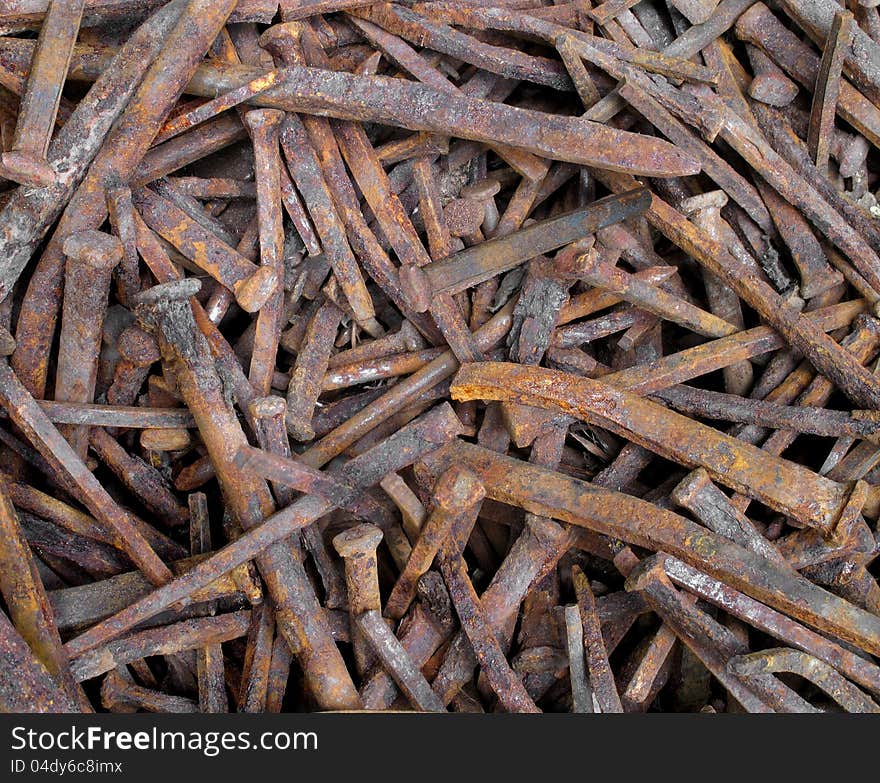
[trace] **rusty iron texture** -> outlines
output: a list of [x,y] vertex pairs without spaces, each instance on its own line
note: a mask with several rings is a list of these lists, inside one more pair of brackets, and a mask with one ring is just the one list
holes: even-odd
[[690,467],[701,466],[716,480],[830,535],[849,512],[851,488],[824,479],[796,464],[779,460],[758,449],[610,385],[606,382],[577,377],[544,368],[528,368],[513,364],[485,362],[461,367],[453,382],[451,392],[455,400],[492,399],[543,407],[597,423],[658,454]]
[[0,709],[130,713],[310,712],[755,713],[877,712],[880,695],[880,584],[875,573],[880,544],[880,171],[880,15],[873,0],[838,7],[824,0],[658,0],[583,3],[318,0],[15,0],[0,9],[0,359],[0,593]]
[[48,148],[62,96],[62,90],[78,33],[85,0],[52,0],[42,24],[21,99],[15,132],[11,147],[0,156],[8,176],[25,185],[44,187],[53,183],[56,175],[47,159]]

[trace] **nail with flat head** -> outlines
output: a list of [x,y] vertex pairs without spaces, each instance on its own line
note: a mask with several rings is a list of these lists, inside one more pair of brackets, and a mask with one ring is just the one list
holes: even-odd
[[[55,400],[74,402],[93,402],[98,369],[104,317],[107,309],[112,271],[122,259],[122,245],[116,237],[96,231],[86,231],[68,236],[63,243],[63,251],[67,258],[55,394]],[[62,429],[78,455],[84,459],[88,448],[88,428],[78,427]]]
[[441,260],[433,262],[401,276],[401,286],[408,302],[418,311],[428,308],[435,293],[458,293],[507,271],[539,255],[572,243],[603,227],[640,214],[648,207],[650,198],[644,190],[634,190],[620,196],[600,200],[586,208],[542,221],[512,233],[482,242]]
[[444,542],[452,535],[461,535],[461,527],[475,520],[472,510],[485,498],[485,490],[470,471],[452,468],[441,476],[433,492],[435,506],[420,531],[407,563],[387,600],[385,614],[392,619],[399,619],[404,615],[415,596],[419,578],[427,572]]
[[382,530],[368,522],[350,528],[333,538],[333,546],[344,561],[349,613],[352,623],[352,640],[356,663],[359,673],[365,674],[373,660],[369,646],[360,629],[355,622],[358,616],[367,611],[375,611],[381,613],[381,601],[379,591],[376,550],[383,537]]
[[249,111],[244,117],[253,143],[257,190],[257,209],[261,268],[268,269],[275,273],[276,284],[274,290],[260,308],[256,321],[249,376],[250,383],[260,395],[268,395],[271,390],[271,381],[276,362],[282,326],[284,295],[282,285],[284,277],[284,237],[281,199],[279,133],[284,112],[270,109]]
[[786,106],[792,102],[798,93],[798,86],[787,77],[784,73],[762,50],[748,43],[746,49],[754,76],[748,88],[749,95],[756,100],[769,105],[779,107]]
[[162,357],[154,337],[135,325],[131,325],[121,333],[117,345],[120,358],[114,370],[113,382],[107,392],[107,400],[110,405],[128,406],[134,402],[149,373],[150,367]]
[[485,210],[483,205],[475,199],[465,198],[459,198],[451,201],[443,209],[443,216],[448,229],[451,236],[461,238],[467,246],[479,244],[484,238],[481,228],[485,218]]
[[460,198],[475,201],[483,206],[483,220],[480,227],[484,235],[490,235],[495,231],[499,220],[499,213],[494,197],[499,193],[501,186],[497,179],[489,177],[466,186],[459,193]]

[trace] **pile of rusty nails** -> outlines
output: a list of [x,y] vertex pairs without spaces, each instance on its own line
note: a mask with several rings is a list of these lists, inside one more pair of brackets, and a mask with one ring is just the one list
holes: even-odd
[[0,409],[0,709],[13,712],[442,711],[477,712],[880,712],[880,587],[875,576],[880,506],[880,15],[877,0],[640,0],[490,0],[280,0],[19,0],[0,9]]

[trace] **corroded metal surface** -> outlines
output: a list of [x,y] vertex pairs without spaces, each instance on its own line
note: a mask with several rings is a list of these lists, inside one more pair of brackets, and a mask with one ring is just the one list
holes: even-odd
[[880,690],[880,585],[876,577],[880,507],[880,171],[880,20],[874,0],[839,9],[827,0],[655,0],[584,3],[312,0],[16,0],[0,8],[0,359],[0,710],[217,713],[402,711],[461,712],[876,712]]

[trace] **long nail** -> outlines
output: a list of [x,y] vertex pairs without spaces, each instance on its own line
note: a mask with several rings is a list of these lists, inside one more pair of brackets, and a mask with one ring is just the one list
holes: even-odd
[[307,131],[301,120],[295,114],[289,114],[284,121],[281,133],[282,149],[293,179],[302,195],[321,240],[322,245],[334,269],[334,273],[359,324],[378,337],[382,330],[375,323],[375,312],[373,304],[345,234],[345,229],[334,205],[334,201],[323,175],[318,158],[309,141]]
[[188,510],[176,499],[158,470],[137,457],[128,454],[118,441],[102,428],[95,428],[91,430],[89,443],[101,461],[108,466],[138,499],[168,527],[175,527],[186,523],[189,518]]
[[406,612],[415,596],[419,578],[427,572],[444,541],[456,529],[466,523],[464,518],[476,500],[466,493],[473,492],[469,476],[460,471],[449,471],[441,477],[434,489],[435,507],[424,523],[406,566],[399,576],[386,602],[385,615],[393,619],[400,619]]
[[279,171],[281,164],[278,138],[284,113],[271,110],[254,110],[244,117],[250,131],[254,149],[257,187],[257,206],[260,237],[260,256],[262,268],[268,268],[275,273],[276,285],[275,290],[261,307],[257,316],[249,379],[258,394],[267,395],[271,392],[271,376],[275,366],[282,325],[284,262],[284,240]]
[[221,643],[247,634],[252,612],[243,610],[211,617],[199,618],[132,633],[113,644],[87,653],[74,659],[72,664],[75,675],[80,682],[96,677],[118,666],[122,666],[135,660],[155,655],[169,654],[198,648],[207,643]]
[[[122,245],[116,238],[95,230],[71,235],[64,242],[63,249],[67,259],[55,396],[56,400],[76,402],[93,402],[101,344],[104,315],[107,309],[112,271],[122,259]],[[84,460],[88,447],[88,428],[79,427],[73,429],[65,428],[65,432],[78,456]]]
[[[216,642],[197,649],[196,654],[197,679],[200,711],[204,713],[222,713],[229,712],[224,680],[224,663],[222,646]],[[191,493],[188,500],[190,527],[190,554],[195,555],[205,555],[212,551],[210,522],[207,505],[207,498],[204,493]]]
[[223,285],[233,291],[239,304],[248,312],[257,312],[275,292],[279,280],[277,272],[269,266],[257,266],[187,216],[182,210],[146,187],[135,195],[134,202],[145,222],[157,233],[172,244],[186,257]]
[[16,181],[33,186],[45,186],[55,182],[56,174],[46,157],[68,68],[78,34],[85,0],[52,0],[40,30],[21,104],[12,148],[2,155],[3,165]]
[[607,225],[641,213],[646,206],[645,191],[635,191],[627,196],[598,202],[582,211],[557,218],[552,218],[524,229],[519,232],[482,243],[441,261],[435,262],[424,267],[407,267],[408,275],[401,278],[413,306],[423,311],[428,308],[432,296],[436,293],[457,293],[506,271],[531,258],[570,243]]
[[[80,653],[110,639],[177,602],[190,596],[192,592],[211,583],[232,568],[253,558],[272,544],[290,537],[299,529],[313,522],[332,510],[333,504],[316,496],[305,496],[229,544],[185,576],[142,600],[133,603],[116,617],[98,625],[68,644],[67,651]],[[445,404],[402,430],[377,447],[352,460],[341,472],[340,478],[354,482],[365,488],[379,481],[390,470],[398,470],[441,446],[459,433],[461,425],[449,406]],[[229,465],[233,464],[234,454],[228,457]]]
[[366,640],[360,633],[355,621],[362,613],[370,611],[381,613],[381,601],[379,592],[376,550],[383,537],[382,531],[374,525],[364,523],[348,529],[333,538],[333,546],[344,561],[349,614],[352,619],[352,640],[357,668],[361,675],[367,671],[373,661]]

